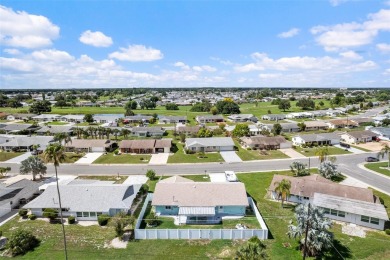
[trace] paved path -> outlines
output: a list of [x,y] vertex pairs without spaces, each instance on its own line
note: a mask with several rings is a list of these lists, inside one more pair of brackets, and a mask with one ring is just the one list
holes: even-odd
[[144,175],[134,175],[130,176],[122,183],[127,185],[138,184],[145,184],[147,182],[148,178]]
[[169,153],[159,153],[155,154],[152,154],[152,156],[149,162],[149,165],[166,165],[169,157]]
[[303,158],[307,158],[307,157],[298,152],[291,148],[286,148],[284,149],[280,149],[281,152],[285,154],[291,158],[299,159]]
[[237,155],[235,151],[221,151],[220,154],[225,161],[225,162],[230,163],[235,163],[242,162],[241,158]]
[[19,164],[24,160],[31,156],[32,156],[31,152],[27,152],[19,156],[13,158],[6,161],[5,163],[12,163],[12,164],[14,163]]
[[91,164],[97,159],[105,153],[93,152],[95,153],[88,153],[77,161],[76,160],[75,164]]
[[[352,147],[346,149],[349,151],[349,152],[357,154],[366,153],[365,151],[361,150],[351,146]],[[340,146],[342,145],[334,145],[334,147],[337,147],[344,150],[345,149],[347,148]]]

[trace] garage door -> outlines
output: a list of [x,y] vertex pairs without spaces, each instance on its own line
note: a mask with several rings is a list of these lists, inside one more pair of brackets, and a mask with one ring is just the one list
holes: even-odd
[[92,152],[104,152],[105,150],[105,148],[103,147],[92,147]]

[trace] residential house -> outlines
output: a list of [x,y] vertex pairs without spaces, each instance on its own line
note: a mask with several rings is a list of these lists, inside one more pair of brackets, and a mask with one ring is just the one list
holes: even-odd
[[329,127],[329,128],[333,129],[344,128],[353,128],[358,126],[358,123],[357,123],[352,120],[347,118],[348,119],[341,119],[329,120],[327,123]]
[[60,133],[64,133],[70,135],[73,133],[73,126],[65,126],[57,125],[59,126],[53,125],[47,125],[49,126],[44,126],[37,130],[36,131],[37,135],[55,135]]
[[6,134],[18,133],[23,132],[30,133],[30,134],[34,132],[39,127],[35,126],[32,124],[9,124],[2,128],[2,130],[4,130]]
[[194,182],[190,180],[182,180],[186,178],[170,177],[175,179],[172,182],[168,180],[157,182],[152,201],[152,205],[155,209],[156,214],[160,216],[171,216],[177,219],[176,224],[207,224],[220,223],[224,217],[241,217],[245,216],[246,209],[249,205],[244,184],[239,182],[214,183],[212,182]]
[[186,124],[187,122],[187,116],[159,116],[159,123],[162,124],[178,124],[176,123]]
[[326,217],[336,220],[350,223],[375,229],[383,230],[384,224],[388,219],[387,213],[384,207],[380,202],[379,198],[373,195],[372,190],[368,189],[338,184],[324,178],[316,174],[303,177],[295,177],[280,175],[274,175],[268,190],[270,198],[277,200],[280,195],[274,190],[280,182],[284,179],[291,181],[290,195],[286,201],[294,203],[305,203],[309,202],[313,205],[323,208]]
[[61,116],[60,121],[76,123],[83,123],[84,121],[84,116],[86,115],[63,115],[65,116]]
[[[74,181],[66,185],[59,185],[61,196],[62,213],[64,217],[73,216],[79,221],[87,220],[90,221],[96,221],[99,215],[106,214],[110,216],[114,216],[119,213],[131,213],[130,209],[135,198],[141,186],[142,185],[132,185],[114,184],[107,182],[103,182],[87,180],[84,180],[80,182]],[[43,216],[44,209],[51,208],[59,210],[59,205],[58,200],[57,189],[55,185],[49,185],[41,195],[22,207],[30,210],[34,214],[39,217]]]
[[42,151],[43,150],[53,141],[53,137],[51,136],[21,136],[18,135],[14,136],[6,136],[7,138],[4,143],[0,143],[0,149],[4,150],[5,151],[32,151],[32,149],[33,145],[37,145],[39,146],[38,150]]
[[3,112],[0,112],[0,119],[6,119],[7,117],[7,113]]
[[245,137],[241,138],[241,141],[243,145],[243,147],[247,148],[263,150],[273,150],[287,148],[291,148],[292,146],[291,142],[288,142],[284,137],[280,136],[269,137],[263,136],[253,136],[249,137]]
[[201,115],[196,117],[196,121],[201,124],[210,123],[224,122],[224,119],[222,115]]
[[268,115],[263,115],[262,118],[262,120],[266,120],[275,121],[284,120],[286,117],[286,115],[282,114],[266,114]]
[[376,140],[378,135],[375,133],[369,130],[365,130],[363,131],[353,131],[347,132],[341,135],[341,139],[347,143],[353,144],[362,143],[371,142]]
[[93,116],[95,122],[101,124],[107,123],[118,122],[120,118],[122,118],[125,116],[122,114],[97,114]]
[[[280,124],[282,128],[282,132],[285,133],[295,132],[299,132],[300,128],[298,127],[297,123],[278,123]],[[274,125],[275,124],[265,124],[261,123],[259,124],[262,129],[267,130],[271,132],[272,132]]]
[[377,134],[377,136],[381,139],[389,140],[390,138],[390,127],[371,127],[373,128],[368,129],[372,132],[376,134]]
[[163,153],[169,153],[172,145],[172,139],[147,139],[145,140],[124,140],[119,144],[119,148],[122,153],[131,153],[142,154]]
[[185,142],[185,149],[188,150],[195,152],[207,152],[228,151],[234,151],[234,147],[235,145],[233,139],[230,137],[211,137],[209,138],[187,138]]
[[32,120],[35,120],[41,122],[46,122],[59,121],[61,119],[61,115],[55,114],[42,114],[32,117]]
[[176,133],[182,134],[189,135],[187,136],[196,135],[198,133],[201,127],[199,126],[177,126],[176,131],[178,132]]
[[308,131],[309,131],[325,130],[329,128],[328,124],[322,121],[305,121],[304,123],[306,126],[305,130]]
[[161,137],[164,135],[165,131],[162,127],[134,127],[131,129],[131,133],[133,136],[142,137]]
[[145,123],[145,122],[149,123],[149,122],[153,117],[154,116],[139,115],[135,115],[133,116],[128,116],[124,117],[123,122],[124,124],[133,123]]
[[304,145],[308,146],[315,145],[335,145],[340,143],[340,136],[334,133],[322,133],[318,134],[312,134],[298,135],[293,137],[292,140],[294,146],[300,146]]
[[32,120],[33,117],[38,115],[34,114],[25,114],[21,113],[23,114],[11,114],[6,117],[6,118],[8,121],[21,120]]
[[373,124],[374,122],[375,121],[371,118],[361,117],[363,118],[355,118],[351,119],[351,120],[359,125],[359,126]]
[[110,140],[100,139],[72,139],[72,142],[69,142],[64,145],[66,153],[67,152],[87,152],[85,153],[94,152],[109,152],[113,150],[117,147],[117,143]]
[[228,119],[229,120],[236,123],[243,122],[252,122],[256,123],[258,121],[257,117],[256,117],[252,114],[232,114],[227,117]]
[[332,117],[336,117],[343,113],[342,111],[338,110],[336,110],[330,109],[326,111],[326,115]]

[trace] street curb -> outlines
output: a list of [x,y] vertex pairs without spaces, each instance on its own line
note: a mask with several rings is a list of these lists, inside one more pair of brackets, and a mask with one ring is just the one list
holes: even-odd
[[361,163],[357,165],[359,166],[358,167],[362,169],[370,172],[382,177],[384,177],[388,179],[390,179],[390,177],[385,175],[369,169],[364,166],[364,165],[368,163]]

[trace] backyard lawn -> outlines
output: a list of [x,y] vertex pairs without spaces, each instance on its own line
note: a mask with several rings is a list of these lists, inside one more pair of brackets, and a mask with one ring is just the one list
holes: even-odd
[[127,154],[115,155],[112,153],[108,153],[108,154],[100,156],[98,159],[93,162],[93,164],[144,164],[148,163],[151,157],[151,155],[138,155]]
[[202,157],[204,158],[199,158],[199,154],[195,153],[196,154],[185,154],[183,148],[183,144],[181,143],[176,143],[177,150],[173,155],[169,156],[168,163],[196,163],[217,162],[224,162],[223,158],[221,157],[220,153],[214,152],[216,153],[204,153],[206,154]]
[[[329,146],[328,145],[329,156],[336,155],[347,154],[351,154],[351,152],[345,150],[337,147]],[[315,153],[317,148],[303,148],[300,147],[296,148],[296,151],[308,157],[316,156]]]
[[3,162],[18,156],[23,154],[23,152],[0,152],[0,162]]
[[364,164],[365,167],[369,169],[379,173],[390,177],[390,171],[389,169],[385,169],[382,167],[386,167],[388,166],[388,162],[378,162],[374,163],[370,163]]
[[238,149],[237,153],[240,158],[244,161],[257,160],[281,159],[290,158],[279,150],[259,151],[261,150],[248,150],[244,148],[238,143],[236,139],[234,141],[236,146]]

